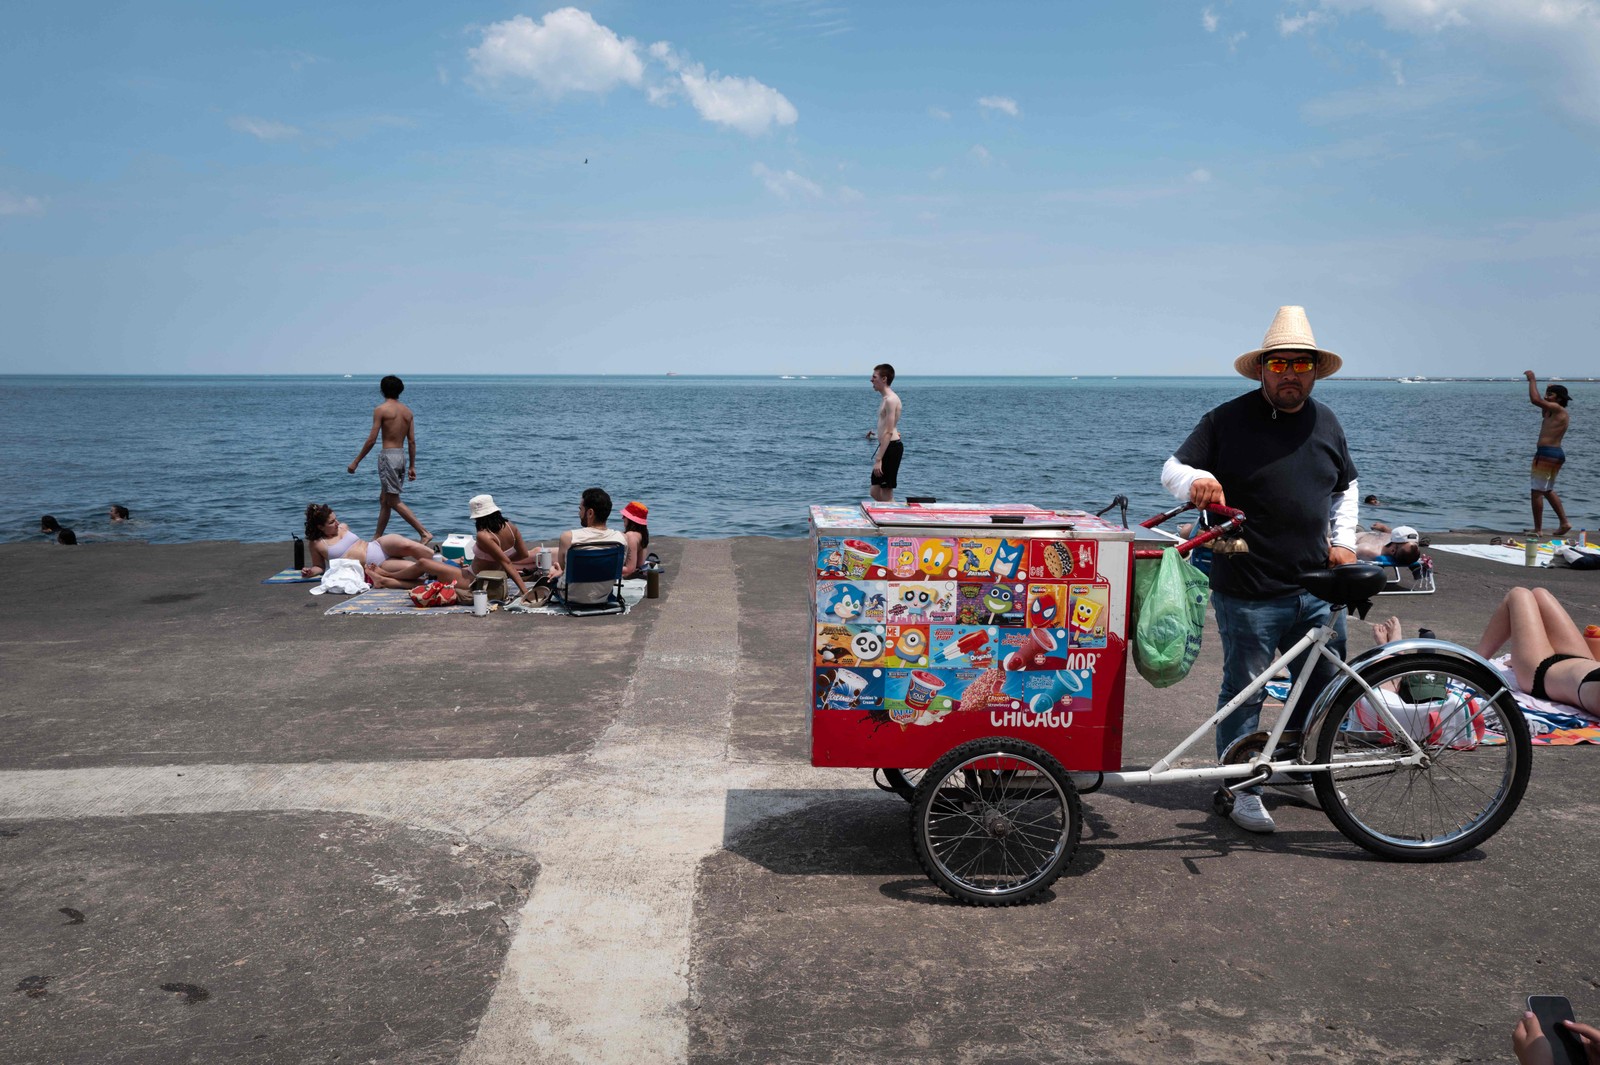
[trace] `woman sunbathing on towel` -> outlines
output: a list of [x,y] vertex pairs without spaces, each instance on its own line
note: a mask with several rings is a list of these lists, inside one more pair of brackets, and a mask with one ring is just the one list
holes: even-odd
[[[1511,665],[1519,687],[1535,698],[1574,706],[1593,716],[1600,716],[1600,667],[1577,625],[1548,589],[1511,588],[1492,616],[1475,649],[1484,658],[1493,658],[1509,640],[1511,647]],[[1396,617],[1373,627],[1379,644],[1401,638],[1400,623]]]
[[470,590],[471,573],[451,564],[435,560],[430,549],[399,534],[386,534],[370,542],[361,540],[346,524],[339,521],[331,508],[324,504],[314,503],[307,506],[305,517],[306,539],[311,550],[311,564],[301,570],[303,576],[314,577],[323,573],[332,558],[351,558],[361,562],[367,578],[375,587],[413,587],[429,577],[456,584],[459,590]]

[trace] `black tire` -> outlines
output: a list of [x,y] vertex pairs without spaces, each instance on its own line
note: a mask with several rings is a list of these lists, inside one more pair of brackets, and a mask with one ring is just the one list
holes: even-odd
[[[1500,676],[1485,666],[1422,650],[1371,663],[1359,672],[1374,689],[1387,682],[1386,697],[1392,715],[1399,706],[1415,722],[1433,708],[1440,723],[1432,734],[1413,737],[1429,756],[1423,765],[1337,769],[1311,774],[1317,798],[1336,828],[1354,843],[1378,855],[1401,861],[1438,861],[1479,846],[1503,826],[1522,800],[1531,771],[1532,747],[1524,717]],[[1317,763],[1405,755],[1409,748],[1380,723],[1357,686],[1348,682],[1319,728],[1315,757]],[[1477,723],[1505,738],[1503,745],[1477,742]]]
[[1035,745],[1007,737],[969,741],[946,754],[926,773],[916,790],[911,817],[912,842],[922,867],[933,882],[953,898],[975,905],[1001,906],[1021,903],[1049,887],[1061,874],[1075,853],[1082,827],[1081,806],[1072,780],[1056,759]]

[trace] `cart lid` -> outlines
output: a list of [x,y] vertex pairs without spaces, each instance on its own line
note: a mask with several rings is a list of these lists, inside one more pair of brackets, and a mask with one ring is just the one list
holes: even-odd
[[860,508],[880,528],[913,527],[939,527],[988,530],[992,532],[1021,527],[1036,530],[1051,529],[1104,532],[1122,532],[1121,527],[1084,511],[1044,509],[1032,504],[979,504],[943,503],[928,505],[883,503],[864,501]]

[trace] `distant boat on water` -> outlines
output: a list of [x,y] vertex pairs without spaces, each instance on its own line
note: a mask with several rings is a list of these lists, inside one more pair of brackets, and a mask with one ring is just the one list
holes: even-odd
[[791,380],[796,379],[791,375],[781,375],[779,379],[786,380]]
[[678,372],[666,372],[664,376],[670,377],[674,377],[678,376]]
[[345,374],[343,379],[352,379],[352,375],[350,374]]
[[1417,376],[1403,377],[1397,379],[1399,383],[1427,383],[1427,378],[1418,374]]

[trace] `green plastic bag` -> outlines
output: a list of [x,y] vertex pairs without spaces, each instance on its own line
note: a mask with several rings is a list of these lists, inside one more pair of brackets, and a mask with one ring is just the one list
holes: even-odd
[[1134,566],[1134,625],[1132,646],[1135,668],[1148,682],[1158,688],[1170,686],[1183,679],[1191,669],[1200,651],[1209,585],[1209,577],[1184,559],[1176,549],[1168,547],[1159,560],[1139,560]]

